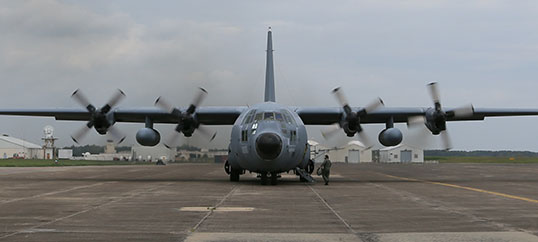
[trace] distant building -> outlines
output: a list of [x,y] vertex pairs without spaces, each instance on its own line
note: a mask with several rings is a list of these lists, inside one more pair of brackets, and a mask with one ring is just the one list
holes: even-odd
[[181,149],[177,151],[176,160],[183,161],[190,161],[202,158],[214,159],[215,163],[222,163],[226,161],[228,156],[228,151],[226,150],[215,150],[201,149],[200,151],[192,150],[185,150]]
[[0,136],[0,158],[4,159],[13,158],[42,159],[44,154],[43,153],[43,148],[39,145],[20,139],[6,135],[5,134]]
[[61,159],[72,159],[73,157],[73,150],[71,149],[58,149],[58,158]]
[[138,145],[133,146],[131,150],[131,160],[146,161],[151,161],[155,162],[159,159],[162,159],[164,161],[174,161],[176,156],[176,150],[166,148],[163,144],[159,144],[153,147],[149,147]]
[[104,153],[107,154],[115,154],[116,152],[115,145],[113,140],[107,140],[107,143],[105,147]]
[[373,152],[374,160],[375,162],[386,163],[424,163],[424,151],[423,149],[402,144],[396,146],[388,147]]
[[343,162],[347,163],[372,162],[372,151],[359,141],[355,140],[349,142],[344,146],[331,149],[327,152],[332,162]]

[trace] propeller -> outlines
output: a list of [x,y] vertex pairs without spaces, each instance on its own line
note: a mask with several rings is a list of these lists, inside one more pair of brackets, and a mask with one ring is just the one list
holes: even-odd
[[183,133],[185,137],[191,137],[193,132],[198,129],[200,134],[208,138],[210,143],[216,136],[217,132],[210,129],[200,124],[196,118],[195,112],[197,107],[199,107],[202,102],[208,94],[205,89],[200,87],[193,101],[185,111],[182,111],[172,105],[166,100],[162,97],[157,98],[154,105],[174,116],[178,119],[178,123],[173,134],[166,140],[164,144],[167,148],[171,148],[175,143],[176,145],[180,133]]
[[112,109],[115,106],[125,97],[125,93],[119,89],[117,90],[105,105],[98,109],[88,101],[87,97],[84,95],[80,89],[76,89],[71,96],[74,100],[87,109],[89,115],[89,119],[86,124],[71,135],[74,142],[78,143],[86,136],[90,129],[95,128],[98,133],[102,135],[109,133],[113,138],[116,142],[120,143],[125,139],[125,135],[122,134],[118,129],[113,127],[115,122],[112,115],[109,113]]
[[331,91],[339,103],[343,108],[344,112],[344,116],[340,122],[334,124],[330,127],[322,131],[322,135],[326,140],[333,136],[342,128],[348,137],[352,137],[356,134],[358,134],[358,139],[364,144],[368,147],[373,146],[370,138],[364,133],[362,128],[360,124],[360,118],[371,112],[384,105],[382,100],[379,98],[375,99],[364,107],[356,111],[351,108],[341,88],[337,87]]
[[452,118],[463,118],[472,116],[474,113],[474,107],[470,104],[466,105],[446,111],[443,110],[440,99],[440,94],[437,82],[432,82],[427,85],[430,95],[434,104],[434,108],[428,108],[426,111],[424,116],[417,116],[409,117],[407,123],[408,127],[412,128],[424,125],[430,130],[433,135],[440,135],[443,149],[448,150],[452,148],[452,143],[449,135],[447,130],[446,123],[447,119]]

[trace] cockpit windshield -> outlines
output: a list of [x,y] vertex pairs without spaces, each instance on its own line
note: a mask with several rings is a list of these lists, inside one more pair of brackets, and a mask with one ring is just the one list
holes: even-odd
[[274,121],[274,120],[278,121],[282,123],[292,123],[291,118],[289,115],[289,113],[287,114],[279,112],[259,112],[255,113],[253,112],[248,114],[244,121],[245,124],[249,124],[253,122],[259,122],[263,120],[268,121]]
[[264,120],[274,120],[275,118],[275,116],[273,112],[265,112],[264,115]]

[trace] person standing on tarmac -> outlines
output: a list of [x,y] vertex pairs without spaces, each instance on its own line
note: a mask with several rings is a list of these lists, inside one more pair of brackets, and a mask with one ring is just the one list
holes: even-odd
[[323,162],[320,167],[321,168],[321,172],[323,180],[325,181],[325,185],[328,185],[329,182],[330,170],[332,164],[330,160],[328,155],[325,155],[324,161]]

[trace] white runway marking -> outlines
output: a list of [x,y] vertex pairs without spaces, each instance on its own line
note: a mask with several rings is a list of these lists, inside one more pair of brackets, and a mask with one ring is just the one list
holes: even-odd
[[183,207],[179,209],[179,211],[196,212],[206,212],[210,211],[219,212],[247,212],[254,211],[255,208],[251,207]]
[[[365,241],[388,242],[403,242],[426,241],[446,242],[455,241],[473,242],[492,241],[519,242],[533,242],[538,241],[538,237],[527,233],[519,232],[442,232],[420,233],[390,233],[370,234],[370,238]],[[364,241],[357,238],[354,234],[330,233],[217,233],[206,232],[202,233],[194,233],[187,237],[186,242],[211,242],[215,241],[264,242],[270,242],[277,241],[281,242],[294,241],[302,242],[309,241],[320,242],[345,241]]]

